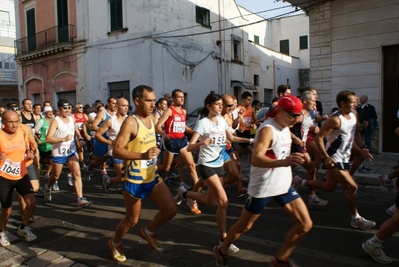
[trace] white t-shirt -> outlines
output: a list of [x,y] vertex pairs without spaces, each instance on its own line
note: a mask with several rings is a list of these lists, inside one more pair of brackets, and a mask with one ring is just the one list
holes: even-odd
[[[109,140],[115,140],[117,136],[119,133],[121,126],[123,122],[124,121],[120,122],[119,123],[117,115],[112,115],[111,117],[112,125],[107,132],[107,133]],[[108,155],[112,156],[113,148],[115,146],[109,145],[108,146]],[[125,119],[127,116],[126,114]]]
[[[257,167],[251,166],[250,173],[251,178],[248,187],[248,195],[257,198],[271,197],[284,194],[288,192],[292,182],[292,172],[290,166],[286,167],[270,168]],[[269,158],[276,159],[284,159],[290,155],[292,141],[290,131],[288,127],[282,128],[277,124],[273,118],[269,118],[261,124],[254,139],[257,140],[259,131],[265,127],[270,127],[273,132],[273,139],[271,147],[267,150],[266,154]]]
[[72,139],[68,141],[53,144],[52,153],[53,156],[68,156],[76,152],[76,148],[74,138],[75,130],[75,126],[74,119],[70,116],[68,117],[69,121],[68,123],[64,123],[58,116],[54,118],[56,119],[58,123],[58,128],[53,136],[59,138],[63,138],[68,135],[72,135]]
[[217,125],[206,117],[199,120],[195,127],[194,131],[199,133],[201,135],[200,140],[202,141],[210,137],[214,142],[210,145],[201,145],[199,154],[198,163],[199,164],[210,167],[221,167],[224,163],[222,153],[225,148],[226,142],[226,131],[228,127],[226,120],[222,116],[217,116]]

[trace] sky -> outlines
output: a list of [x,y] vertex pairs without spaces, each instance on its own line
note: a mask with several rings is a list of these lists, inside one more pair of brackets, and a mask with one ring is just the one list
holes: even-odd
[[[254,13],[255,13],[272,9],[279,8],[281,9],[279,9],[271,11],[259,13],[258,15],[267,18],[271,18],[275,16],[281,15],[295,10],[295,8],[291,7],[290,3],[279,1],[281,2],[277,2],[274,0],[235,0],[236,3],[241,6]],[[292,14],[288,14],[290,15],[294,15],[294,14],[293,12]],[[295,14],[297,14],[301,13],[300,12],[296,13]]]

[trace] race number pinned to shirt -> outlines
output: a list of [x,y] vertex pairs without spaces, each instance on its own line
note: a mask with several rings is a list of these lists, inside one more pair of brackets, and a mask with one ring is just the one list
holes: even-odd
[[10,175],[18,176],[21,172],[21,163],[19,162],[12,162],[11,160],[7,159],[6,160],[2,166],[1,169],[1,171]]
[[76,126],[78,130],[82,130],[83,128],[83,122],[78,122],[77,121]]
[[213,140],[212,144],[215,145],[219,146],[227,144],[226,143],[226,139],[225,132],[222,131],[218,132],[214,131],[209,134],[209,138]]
[[184,133],[185,131],[185,122],[181,122],[175,121],[173,123],[173,132],[176,133]]
[[154,159],[142,160],[141,161],[141,168],[144,169],[148,168],[149,167],[153,166],[157,164],[157,158],[152,158]]

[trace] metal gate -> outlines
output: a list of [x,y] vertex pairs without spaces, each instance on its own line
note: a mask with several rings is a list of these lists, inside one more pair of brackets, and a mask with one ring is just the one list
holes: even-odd
[[120,97],[123,97],[128,100],[131,105],[133,105],[131,97],[129,81],[124,81],[122,82],[118,82],[108,83],[109,89],[109,93],[110,97],[113,97],[117,99]]
[[398,120],[396,116],[399,106],[399,44],[394,46],[383,47],[383,55],[384,59],[383,68],[383,90],[382,113],[383,117],[382,142],[382,148],[383,152],[392,152],[399,153],[399,138],[394,132],[394,131],[398,125]]
[[76,92],[74,91],[70,91],[66,92],[61,92],[57,93],[57,96],[56,103],[53,105],[56,106],[59,99],[65,99],[75,107],[77,102],[76,99]]

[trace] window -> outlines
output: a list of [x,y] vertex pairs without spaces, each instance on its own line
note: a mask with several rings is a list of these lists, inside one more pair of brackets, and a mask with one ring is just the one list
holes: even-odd
[[300,38],[300,50],[304,49],[308,49],[308,36],[302,36],[298,37]]
[[240,38],[236,36],[232,36],[232,60],[237,62],[241,62],[242,61],[242,57],[241,50],[242,50],[241,45],[241,38]]
[[2,62],[0,62],[0,69],[2,69]]
[[289,41],[288,39],[286,40],[280,40],[280,53],[286,54],[289,55]]
[[9,63],[10,64],[9,62],[5,62],[4,67],[6,69],[10,69]]
[[68,23],[68,1],[66,0],[57,0],[57,10],[58,30],[58,41],[59,43],[66,42],[69,40]]
[[29,52],[37,50],[36,49],[36,36],[35,17],[35,9],[33,8],[31,9],[26,11],[26,22],[28,42],[28,50]]
[[259,86],[259,75],[254,75],[253,82],[253,83],[255,86]]
[[202,7],[196,6],[196,22],[201,24],[202,26],[211,27],[210,22],[210,12],[209,10]]
[[255,35],[254,36],[254,43],[259,44],[259,36]]
[[110,0],[110,12],[111,28],[111,32],[124,29],[123,28],[122,21],[122,0]]

